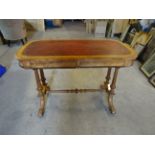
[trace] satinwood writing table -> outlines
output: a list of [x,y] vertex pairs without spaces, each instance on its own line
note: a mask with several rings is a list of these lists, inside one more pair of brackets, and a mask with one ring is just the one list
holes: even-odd
[[[114,91],[116,87],[116,81],[118,73],[119,68],[123,67],[127,67],[132,65],[137,56],[136,52],[126,44],[119,41],[113,40],[108,40],[103,40],[42,40],[29,42],[21,48],[19,50],[16,55],[16,56],[19,61],[20,66],[26,69],[33,69],[35,76],[37,85],[37,89],[39,93],[40,99],[40,107],[38,112],[39,116],[43,116],[45,109],[45,98],[48,92],[78,92],[85,92],[90,91],[92,92],[105,90],[108,94],[108,103],[109,109],[112,114],[116,112],[113,102],[113,96],[115,93]],[[62,68],[60,69],[71,68],[71,69],[78,68],[104,68],[108,68],[106,79],[103,85],[98,89],[83,89],[61,90],[50,90],[44,75],[43,69],[55,69]],[[110,83],[112,68],[115,68],[114,72],[111,84]]]

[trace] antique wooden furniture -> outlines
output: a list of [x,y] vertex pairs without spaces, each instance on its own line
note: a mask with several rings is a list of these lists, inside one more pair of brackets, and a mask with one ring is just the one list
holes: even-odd
[[[113,104],[113,96],[115,93],[114,91],[116,87],[116,81],[118,73],[119,68],[123,67],[127,67],[132,65],[137,56],[134,50],[129,47],[128,45],[118,41],[112,40],[42,40],[30,42],[25,45],[18,51],[16,56],[19,61],[20,66],[26,69],[33,69],[35,76],[37,85],[37,89],[39,93],[40,99],[40,106],[38,114],[41,116],[44,114],[45,108],[45,96],[50,92],[83,92],[90,91],[92,92],[97,91],[101,91],[104,89],[108,94],[108,101],[109,109],[112,114],[116,112],[115,108]],[[102,86],[98,89],[86,89],[64,90],[51,90],[46,81],[44,74],[43,69],[54,69],[59,68],[63,69],[68,68],[100,68],[107,67],[108,69],[106,80]],[[115,69],[111,85],[110,82],[112,68],[116,68]]]

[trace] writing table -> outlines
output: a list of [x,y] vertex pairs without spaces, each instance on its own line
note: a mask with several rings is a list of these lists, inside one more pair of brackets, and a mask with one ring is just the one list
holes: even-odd
[[[119,69],[123,67],[128,67],[132,65],[137,56],[136,52],[126,44],[115,40],[106,39],[104,40],[41,40],[29,42],[19,49],[16,55],[17,59],[19,60],[19,64],[22,68],[34,70],[35,77],[40,98],[40,107],[38,112],[39,116],[43,115],[45,111],[45,98],[48,92],[67,92],[71,93],[73,92],[77,93],[80,92],[84,92],[91,91],[89,92],[100,91],[105,90],[108,94],[108,103],[109,109],[112,114],[116,112],[113,102],[113,95],[115,94],[116,82],[118,74]],[[99,89],[83,89],[61,90],[54,90],[50,89],[45,77],[43,69],[61,69],[70,68],[72,69],[77,68],[108,68],[106,79]],[[114,72],[111,84],[110,82],[111,74],[114,67]]]

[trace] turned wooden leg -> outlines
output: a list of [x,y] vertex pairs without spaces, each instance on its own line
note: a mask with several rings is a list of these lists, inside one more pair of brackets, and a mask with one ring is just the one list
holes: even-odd
[[40,76],[43,87],[44,85],[45,93],[49,93],[47,92],[51,89],[50,88],[47,83],[46,80],[43,69],[39,69],[40,73]]
[[109,81],[110,81],[111,72],[112,68],[110,67],[109,66],[106,77],[106,81],[104,83],[104,87],[107,93],[109,91],[108,86],[110,85]]
[[115,114],[116,112],[116,110],[113,103],[113,97],[115,94],[116,82],[118,74],[118,72],[119,68],[115,68],[114,74],[112,82],[110,86],[110,89],[108,93],[108,99],[109,109],[112,114]]
[[38,112],[38,116],[41,116],[39,117],[43,116],[45,109],[45,92],[43,88],[43,86],[41,82],[41,78],[40,80],[38,69],[34,69],[35,77],[36,79],[37,89],[39,93],[40,99],[40,107]]
[[45,109],[45,95],[42,95],[40,98],[40,105],[38,113],[38,116],[41,117],[44,115]]

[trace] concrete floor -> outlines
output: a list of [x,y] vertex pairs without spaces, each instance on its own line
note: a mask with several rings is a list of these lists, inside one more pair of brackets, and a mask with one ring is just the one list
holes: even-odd
[[[39,99],[37,96],[36,86],[33,73],[31,70],[24,70],[19,67],[15,55],[16,52],[21,45],[19,44],[14,44],[10,49],[5,45],[0,45],[0,64],[7,66],[8,70],[6,74],[0,79],[0,134],[155,134],[155,96],[154,94],[155,90],[148,82],[144,75],[139,69],[140,64],[136,61],[133,67],[121,69],[117,85],[116,94],[114,99],[117,110],[117,114],[113,116],[108,112],[107,105],[106,94],[102,93],[68,94],[50,94],[46,106],[46,113],[42,119],[36,116],[39,105]],[[101,83],[103,83],[106,69],[77,69],[73,70],[69,69],[63,70],[46,70],[46,74],[50,85],[54,88],[98,88]],[[61,28],[54,29],[44,32],[37,32],[29,34],[28,40],[43,39],[73,39],[71,38],[94,39],[94,36],[86,33],[84,25],[79,23],[71,25],[67,23]]]

